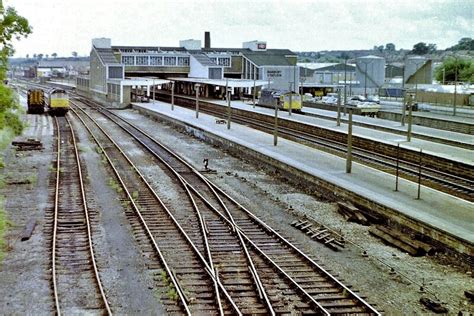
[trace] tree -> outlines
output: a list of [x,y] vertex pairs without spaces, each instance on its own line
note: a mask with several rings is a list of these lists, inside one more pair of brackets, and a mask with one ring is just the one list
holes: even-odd
[[421,55],[427,54],[428,52],[428,48],[427,44],[423,42],[419,42],[413,46],[413,48],[411,52],[414,54]]
[[37,55],[37,56],[39,60],[43,59],[43,56],[45,56],[41,53]]
[[35,52],[33,55],[34,60],[35,59],[37,58],[37,54]]
[[26,54],[26,58],[29,59],[29,54]]
[[428,53],[431,54],[436,52],[437,46],[436,44],[428,44]]
[[47,55],[46,53],[45,58],[48,59],[49,57],[48,53]]
[[447,49],[448,50],[454,51],[465,50],[474,50],[474,39],[467,37],[465,38],[461,38],[457,44]]
[[54,53],[50,55],[54,58],[57,58],[57,53]]
[[75,51],[74,52],[73,50],[72,55],[75,59],[78,55],[79,54]]
[[444,60],[442,64],[435,69],[435,77],[438,82],[443,82],[443,75],[446,82],[454,82],[457,78],[457,81],[474,82],[474,61],[472,60],[455,57],[450,56]]
[[3,4],[3,0],[0,0],[0,85],[0,130],[7,134],[11,133],[18,134],[22,132],[23,126],[18,115],[19,104],[18,99],[11,88],[4,84],[8,65],[8,57],[13,55],[14,51],[12,41],[21,39],[23,37],[27,37],[31,32],[31,28],[27,20],[23,17],[18,15],[15,9],[11,7],[4,8]]
[[395,48],[395,44],[391,43],[387,43],[385,46],[385,50],[387,51],[391,51],[392,52],[396,50]]

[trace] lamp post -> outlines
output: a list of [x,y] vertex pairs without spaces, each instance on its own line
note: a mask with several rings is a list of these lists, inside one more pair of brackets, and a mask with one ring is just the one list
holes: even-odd
[[195,105],[196,111],[196,118],[200,117],[199,116],[199,92],[200,84],[195,84],[196,96],[196,107]]
[[227,103],[228,107],[227,120],[227,129],[230,129],[231,125],[231,106],[230,89],[229,91],[226,87]]
[[278,102],[276,98],[273,98],[273,102],[275,107],[274,124],[274,146],[277,146],[278,136]]
[[153,105],[155,102],[155,80],[153,77],[153,83],[152,81],[153,87]]
[[289,91],[290,89],[289,94],[289,116],[291,116],[292,112],[292,92],[293,82],[290,82],[289,85]]
[[173,112],[174,108],[174,94],[175,82],[173,81],[170,83],[172,84],[171,99],[171,109]]
[[344,59],[344,116],[346,115],[346,111],[347,97],[347,64],[348,56],[346,55]]
[[253,108],[255,108],[256,98],[256,73],[254,70],[253,87]]

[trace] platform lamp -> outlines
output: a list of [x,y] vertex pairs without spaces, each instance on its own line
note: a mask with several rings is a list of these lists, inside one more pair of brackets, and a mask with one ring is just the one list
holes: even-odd
[[153,95],[152,93],[153,97],[153,102],[151,103],[155,104],[155,79],[154,77],[152,81],[153,89]]
[[174,108],[174,93],[175,85],[175,81],[171,81],[171,109],[173,112]]
[[200,117],[199,116],[199,92],[200,84],[195,84],[196,96],[196,118]]

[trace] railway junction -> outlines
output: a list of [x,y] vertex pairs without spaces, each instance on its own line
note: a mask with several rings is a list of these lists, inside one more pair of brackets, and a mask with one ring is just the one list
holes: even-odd
[[[79,77],[76,86],[70,86],[66,117],[53,117],[46,114],[24,115],[29,127],[23,136],[12,144],[4,159],[14,170],[3,174],[0,192],[8,197],[5,208],[13,224],[7,239],[10,252],[0,270],[2,303],[1,310],[8,314],[22,313],[51,314],[289,314],[355,315],[457,313],[464,315],[472,314],[474,242],[472,129],[473,119],[456,120],[419,113],[410,132],[393,118],[384,120],[306,107],[297,112],[255,106],[257,93],[264,86],[292,90],[299,86],[299,71],[292,51],[267,49],[265,41],[245,42],[242,48],[212,48],[207,33],[204,48],[195,40],[181,41],[179,47],[142,47],[112,46],[109,39],[93,40],[90,77]],[[15,81],[23,106],[28,88],[50,89],[34,82]]]

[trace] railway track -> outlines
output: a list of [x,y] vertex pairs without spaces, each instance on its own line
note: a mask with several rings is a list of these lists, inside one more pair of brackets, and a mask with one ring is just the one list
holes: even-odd
[[[469,177],[462,177],[452,173],[445,172],[436,168],[427,165],[421,160],[421,180],[423,185],[469,201],[474,202],[474,180]],[[279,135],[288,139],[297,141],[340,156],[345,158],[347,151],[347,144],[342,142],[292,128],[285,127],[278,124]],[[397,156],[379,153],[371,149],[366,149],[359,147],[353,146],[352,154],[355,161],[357,161],[391,174],[396,174],[397,166]],[[274,128],[273,124],[257,119],[246,116],[232,113],[232,121],[269,133],[273,133]],[[419,168],[419,163],[407,161],[399,154],[398,163],[398,171],[400,176],[408,180],[418,182]],[[199,101],[203,106],[199,107],[201,112],[221,118],[227,119],[226,107],[217,107],[205,101]],[[189,108],[193,108],[195,104],[195,99],[183,96],[175,96],[175,103]],[[167,97],[159,96],[162,100],[168,102]],[[208,103],[209,107],[205,106]]]
[[50,213],[52,221],[51,229],[52,237],[51,269],[55,311],[57,315],[66,314],[91,313],[96,314],[112,314],[100,278],[95,257],[91,224],[91,214],[94,210],[89,210],[83,179],[83,173],[79,156],[74,132],[67,117],[54,118],[57,141],[56,145],[57,153],[55,169],[55,177],[51,182],[51,191],[54,195],[54,206]]
[[[202,243],[196,243],[183,228],[165,204],[157,195],[140,172],[125,153],[110,136],[94,119],[78,108],[72,108],[73,113],[79,118],[93,137],[112,169],[118,182],[117,187],[122,188],[125,196],[122,200],[122,204],[130,209],[128,216],[131,221],[135,236],[141,246],[146,256],[153,256],[157,282],[161,284],[166,284],[166,289],[161,299],[169,313],[199,314],[203,313],[210,314],[232,313],[240,314],[239,310],[222,284],[215,270],[204,255],[204,248]],[[201,236],[192,236],[196,239],[202,239]]]
[[246,313],[276,314],[300,312],[304,313],[337,314],[379,314],[375,309],[286,239],[226,194],[181,158],[140,129],[116,115],[89,102],[88,104],[119,126],[149,151],[175,181],[181,184],[180,196],[194,203],[196,217],[193,222],[189,220],[189,213],[173,214],[178,222],[182,222],[183,228],[192,236],[199,236],[192,241],[200,245],[204,234],[209,237],[198,250],[217,268],[216,274],[241,312]]

